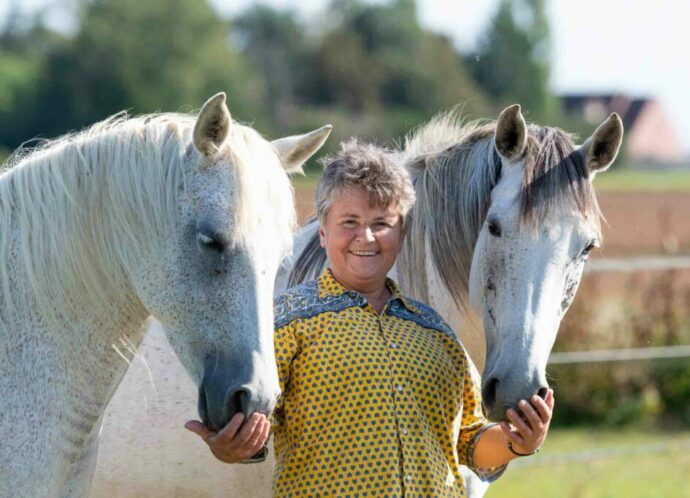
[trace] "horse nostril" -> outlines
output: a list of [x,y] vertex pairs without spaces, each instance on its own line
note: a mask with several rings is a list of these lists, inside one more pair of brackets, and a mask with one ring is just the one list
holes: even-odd
[[542,387],[538,390],[537,395],[543,399],[545,399],[548,393],[548,387]]
[[229,393],[227,399],[228,414],[230,419],[237,413],[244,413],[246,417],[250,414],[247,411],[249,398],[246,389],[239,389]]
[[485,383],[482,392],[482,398],[483,403],[489,410],[493,409],[496,399],[496,394],[499,381],[495,378],[489,378]]

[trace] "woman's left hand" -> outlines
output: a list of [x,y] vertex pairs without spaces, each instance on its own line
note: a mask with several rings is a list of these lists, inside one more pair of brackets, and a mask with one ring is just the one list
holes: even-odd
[[505,421],[500,423],[502,430],[511,443],[514,451],[525,455],[534,453],[541,448],[547,435],[552,416],[554,404],[554,397],[553,390],[549,389],[545,399],[535,395],[531,399],[529,404],[526,400],[519,401],[519,408],[523,416],[513,409],[507,409],[506,415],[511,424]]

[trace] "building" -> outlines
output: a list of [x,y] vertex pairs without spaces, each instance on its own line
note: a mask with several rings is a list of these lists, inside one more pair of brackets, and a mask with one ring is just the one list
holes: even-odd
[[622,118],[625,129],[624,153],[631,165],[671,165],[680,163],[687,159],[685,150],[674,125],[658,101],[652,98],[635,98],[622,94],[576,94],[562,96],[564,112],[578,117],[592,124],[599,124],[612,112],[617,112]]

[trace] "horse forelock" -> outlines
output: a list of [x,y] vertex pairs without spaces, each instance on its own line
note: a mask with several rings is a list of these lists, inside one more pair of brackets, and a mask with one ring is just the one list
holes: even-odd
[[[279,243],[288,251],[291,247],[292,235],[297,223],[294,202],[293,187],[273,147],[257,132],[251,128],[234,123],[226,143],[228,153],[234,166],[237,180],[237,189],[238,199],[232,238],[240,245],[250,242],[258,232],[258,224],[267,223],[271,225],[271,240],[257,241],[275,246]],[[256,168],[269,168],[265,171],[260,171]]]
[[521,225],[533,231],[551,215],[557,213],[559,209],[567,208],[571,213],[579,213],[593,225],[601,237],[601,221],[603,217],[583,158],[574,145],[574,136],[557,128],[530,125],[529,130],[527,151],[524,159],[523,180],[521,195]]

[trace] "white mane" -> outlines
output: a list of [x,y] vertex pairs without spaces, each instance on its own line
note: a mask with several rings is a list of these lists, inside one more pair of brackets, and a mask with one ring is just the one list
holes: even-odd
[[[0,176],[0,234],[18,233],[15,241],[4,235],[0,240],[0,323],[8,320],[10,311],[27,292],[33,296],[40,314],[55,318],[57,313],[67,316],[80,316],[87,309],[125,318],[143,312],[139,302],[126,302],[123,297],[134,295],[124,269],[131,268],[142,250],[157,250],[150,244],[152,240],[166,241],[179,215],[178,196],[184,192],[184,162],[199,160],[191,138],[196,116],[176,114],[159,114],[130,118],[121,113],[78,133],[44,143],[32,150],[20,150],[10,160],[11,168]],[[277,206],[258,206],[258,199],[266,197],[251,195],[259,189],[277,188],[277,182],[289,182],[275,174],[251,175],[246,171],[264,158],[254,156],[272,153],[270,147],[253,147],[262,137],[249,128],[235,124],[227,141],[232,149],[230,162],[235,166],[241,209],[235,210],[236,226],[235,241],[243,241],[258,219],[257,213],[295,212],[283,195],[269,196]],[[10,279],[15,289],[14,293],[10,291]],[[252,155],[251,149],[262,151]],[[290,237],[289,233],[276,236]]]

